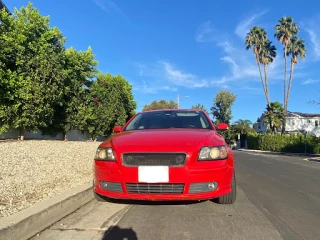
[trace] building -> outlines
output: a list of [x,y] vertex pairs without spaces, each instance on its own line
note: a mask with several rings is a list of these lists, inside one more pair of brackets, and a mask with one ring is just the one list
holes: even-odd
[[[320,137],[320,114],[312,114],[296,112],[288,112],[287,114],[286,125],[285,129],[287,133],[302,132],[302,133],[306,132],[309,134],[314,135],[318,137]],[[265,121],[265,114],[263,114],[257,119],[256,126],[256,131],[260,133],[266,132],[268,128],[269,130],[269,126]],[[280,127],[279,132],[281,132],[281,128]]]
[[9,13],[11,12],[9,10],[3,2],[4,1],[0,0],[0,10],[4,9],[2,8],[7,9],[5,10]]

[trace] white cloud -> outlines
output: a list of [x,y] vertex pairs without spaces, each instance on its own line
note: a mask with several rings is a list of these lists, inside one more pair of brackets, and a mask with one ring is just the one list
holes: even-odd
[[242,21],[237,25],[235,30],[235,34],[242,39],[244,39],[247,33],[248,31],[249,33],[250,28],[252,28],[256,19],[264,15],[268,12],[268,10],[264,10],[264,11],[257,13],[246,19]]
[[317,80],[309,78],[310,79],[308,79],[301,83],[304,85],[311,84],[313,84],[319,82],[319,80]]
[[223,78],[203,77],[196,75],[197,74],[187,72],[183,70],[179,69],[172,64],[166,61],[159,61],[155,64],[151,64],[147,65],[139,63],[132,63],[137,67],[138,75],[149,80],[147,81],[142,80],[143,84],[138,84],[134,86],[134,90],[138,91],[142,91],[150,93],[155,93],[161,90],[164,91],[177,91],[178,87],[191,88],[191,89],[217,86],[227,88],[227,79]]
[[320,60],[320,32],[319,28],[320,20],[320,14],[313,16],[301,22],[301,28],[309,35],[309,39],[305,41],[307,48],[308,52],[307,57],[308,60]]
[[227,40],[223,40],[225,41],[219,42],[218,41],[217,46],[222,47],[225,53],[229,53],[227,54],[234,52],[236,50],[233,46],[232,43]]
[[127,17],[125,15],[121,10],[113,1],[109,0],[93,0],[98,7],[102,10],[108,13],[112,12],[113,11],[117,13],[123,17]]
[[163,63],[165,75],[172,83],[176,85],[181,86],[192,88],[199,88],[208,86],[208,80],[204,79],[201,78],[193,74],[184,72],[178,69],[173,67],[170,63],[166,62],[161,62],[162,65]]
[[[235,46],[233,42],[230,41],[226,34],[222,34],[219,30],[214,28],[210,21],[207,21],[199,26],[197,30],[196,37],[197,42],[202,43],[206,43],[211,42],[222,49],[225,55],[219,59],[230,66],[230,71],[219,79],[212,82],[217,83],[221,83],[221,79],[223,79],[223,83],[234,81],[239,79],[243,79],[245,81],[260,81],[260,77],[258,69],[254,56],[251,51],[246,51],[243,42],[241,47]],[[236,29],[236,34],[240,35],[242,34],[246,35],[245,31],[250,27],[250,24],[253,24],[254,20],[268,12],[266,10],[252,16],[239,24]],[[274,79],[278,79],[279,75],[279,67],[281,63],[277,57],[274,62],[268,66],[269,68],[269,76],[270,80]],[[263,72],[263,66],[262,69]]]
[[225,81],[231,81],[239,79],[251,80],[251,82],[253,78],[254,80],[258,79],[259,81],[259,74],[257,66],[254,61],[254,56],[246,51],[245,49],[235,48],[230,42],[226,41],[222,44],[218,45],[223,48],[225,53],[227,53],[227,55],[220,58],[222,61],[230,65],[230,73],[232,74],[226,74],[228,75],[224,76]]
[[[217,45],[222,48],[226,55],[220,58],[223,62],[230,65],[231,74],[227,74],[224,76],[226,82],[241,79],[245,81],[260,81],[260,76],[259,72],[258,67],[255,61],[255,57],[251,51],[247,51],[243,46],[243,48],[235,47],[230,41],[226,40]],[[274,60],[268,67],[268,75],[270,81],[277,79],[279,79],[280,75],[283,77],[283,75],[280,68],[282,63],[281,58],[280,60],[278,55]],[[262,75],[263,73],[263,66],[261,66]]]
[[196,37],[195,38],[197,42],[205,43],[212,42],[219,42],[225,36],[223,36],[224,34],[220,31],[216,30],[210,21],[209,21],[202,23],[198,28],[196,33]]
[[152,86],[148,86],[147,82],[144,80],[143,79],[141,84],[133,84],[133,90],[136,91],[144,93],[155,94],[156,94],[161,91],[169,91],[174,92],[178,91],[178,88],[174,87],[164,86],[159,83],[160,82],[154,83],[153,82]]
[[318,35],[315,30],[307,29],[307,31],[309,34],[313,49],[312,51],[316,58],[319,59],[320,57],[320,39]]

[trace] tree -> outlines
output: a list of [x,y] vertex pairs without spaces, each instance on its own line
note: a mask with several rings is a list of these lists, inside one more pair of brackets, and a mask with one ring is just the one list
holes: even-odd
[[93,59],[96,57],[92,52],[91,46],[85,51],[77,51],[73,48],[70,48],[65,51],[65,62],[64,66],[65,80],[63,91],[63,103],[56,107],[53,121],[45,128],[41,128],[44,134],[54,135],[60,132],[63,132],[63,139],[66,140],[65,133],[71,130],[78,129],[76,130],[84,131],[86,127],[87,116],[88,112],[88,105],[90,101],[89,88],[92,83],[93,78],[96,77],[97,70],[96,69],[97,61]]
[[252,131],[252,132],[256,132],[257,125],[256,121],[254,124],[253,122]]
[[149,105],[145,105],[142,111],[156,110],[161,109],[177,109],[178,107],[177,103],[172,100],[168,101],[164,100],[158,100],[160,101],[154,100]]
[[290,42],[287,47],[287,56],[290,56],[291,54],[291,62],[290,73],[289,84],[288,86],[286,99],[285,104],[285,108],[286,106],[285,112],[287,112],[288,105],[290,94],[292,83],[294,68],[295,64],[297,64],[299,59],[299,57],[303,59],[306,57],[306,47],[303,39],[299,39],[297,36],[293,36]]
[[209,113],[205,107],[205,106],[201,104],[196,104],[198,105],[192,106],[192,109],[195,109],[202,110],[209,115]]
[[284,48],[284,113],[283,117],[284,117],[282,125],[282,133],[284,133],[285,129],[286,116],[287,108],[286,101],[287,103],[287,80],[286,76],[287,70],[287,55],[288,46],[291,42],[291,38],[297,34],[299,30],[298,25],[294,22],[293,21],[292,17],[288,16],[290,17],[282,17],[279,21],[278,19],[278,23],[275,27],[275,31],[276,31],[274,35],[278,41],[279,41],[283,44]]
[[268,83],[268,65],[272,63],[275,58],[277,54],[276,52],[276,48],[272,43],[271,41],[267,40],[264,44],[259,55],[259,61],[264,67],[264,83],[267,95],[268,101],[267,99],[267,104],[270,105],[270,97]]
[[240,119],[234,122],[234,128],[236,131],[237,132],[241,134],[247,134],[247,133],[252,131],[252,126],[251,128],[252,122],[250,120],[246,120]]
[[[269,61],[272,61],[273,59],[272,57],[274,52],[270,42],[267,38],[267,34],[265,30],[262,28],[255,26],[248,32],[245,41],[246,46],[246,50],[253,49],[253,55],[254,53],[256,59],[256,63],[258,66],[260,77],[260,78],[266,98],[268,106],[270,104],[270,100],[266,72],[266,65],[270,63],[270,62],[266,61],[269,57],[272,58],[272,60],[270,58]],[[262,61],[262,59],[264,59],[265,71],[265,79],[263,79],[262,74],[261,67],[260,65]],[[267,51],[268,44],[270,43],[270,47]]]
[[265,122],[272,126],[271,131],[274,133],[276,133],[280,127],[282,123],[284,118],[283,113],[283,107],[281,103],[277,102],[271,102],[269,107],[267,104],[266,111],[264,112],[265,118]]
[[99,73],[97,80],[93,82],[90,88],[90,102],[87,115],[87,127],[92,139],[96,139],[99,136],[107,136],[111,134],[112,130],[115,125],[124,125],[129,116],[131,116],[133,112],[136,108],[136,102],[133,100],[132,87],[121,75],[113,76],[109,73],[105,75],[101,73]]
[[216,121],[216,123],[225,123],[229,124],[231,119],[233,118],[231,108],[234,103],[236,99],[236,95],[228,90],[220,90],[216,95],[216,96],[213,100],[213,105],[211,108],[211,112]]
[[320,105],[320,98],[317,100],[312,100],[307,103],[310,103],[314,105]]
[[59,30],[55,27],[51,28],[49,22],[49,17],[41,16],[38,10],[30,3],[26,7],[22,7],[19,12],[16,8],[14,14],[10,16],[4,11],[0,11],[0,83],[2,93],[0,97],[0,131],[4,131],[9,128],[19,129],[20,133],[20,139],[24,140],[24,130],[33,131],[41,127],[46,127],[53,117],[55,107],[62,102],[64,78],[63,63],[64,65],[64,45],[65,40]]

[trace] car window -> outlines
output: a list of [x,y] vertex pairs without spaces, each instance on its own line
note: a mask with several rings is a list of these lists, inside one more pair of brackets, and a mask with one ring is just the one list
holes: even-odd
[[157,129],[182,128],[207,129],[212,129],[212,127],[207,119],[203,113],[199,111],[184,111],[179,110],[175,111],[165,111],[147,112],[138,114],[127,126],[123,131],[134,130]]

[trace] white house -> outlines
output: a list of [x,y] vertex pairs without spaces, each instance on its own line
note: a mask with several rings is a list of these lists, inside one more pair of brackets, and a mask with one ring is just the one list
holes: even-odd
[[[286,133],[299,132],[305,132],[305,131],[309,134],[314,135],[318,137],[320,137],[320,114],[312,114],[296,112],[289,112],[287,113],[286,124]],[[269,130],[269,126],[265,121],[265,115],[263,114],[257,119],[256,126],[256,131],[260,133],[264,133],[268,128]],[[281,132],[281,128],[280,127],[279,132]]]

